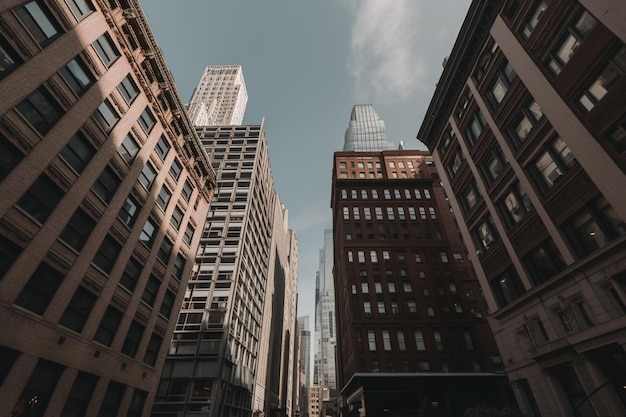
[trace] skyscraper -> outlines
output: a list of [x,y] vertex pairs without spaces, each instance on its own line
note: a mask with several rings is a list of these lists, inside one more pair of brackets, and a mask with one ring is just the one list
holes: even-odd
[[434,404],[438,405],[440,416],[460,416],[470,404],[485,403],[501,406],[509,404],[510,398],[506,377],[502,373],[502,362],[486,319],[487,309],[431,157],[427,151],[396,150],[377,152],[335,152],[333,165],[331,207],[333,215],[334,275],[337,330],[337,382],[339,413],[344,416],[361,415],[392,415],[414,415],[419,410],[424,413]]
[[266,139],[262,124],[246,126],[197,126],[197,132],[210,155],[217,174],[217,191],[204,226],[193,276],[188,285],[165,366],[152,416],[167,416],[202,411],[210,416],[249,415],[254,412],[265,412],[268,416],[272,410],[283,409],[291,411],[294,406],[292,394],[297,387],[297,359],[295,351],[298,253],[295,232],[288,227],[288,213],[274,188]]
[[223,66],[206,66],[200,81],[193,93],[189,105],[189,113],[193,124],[197,126],[240,125],[243,120],[248,97],[241,66],[237,65],[227,65]]
[[417,136],[431,149],[489,306],[494,334],[523,414],[529,416],[574,416],[625,415],[626,341],[624,330],[626,326],[626,163],[626,27],[623,23],[624,3],[605,0],[561,1],[473,1]]
[[310,379],[311,375],[310,366],[311,368],[311,333],[309,329],[309,316],[303,316],[297,318],[298,330],[301,339],[300,348],[300,371],[303,375],[304,382],[307,387],[311,385]]
[[348,128],[346,128],[343,151],[378,151],[394,149],[394,144],[387,142],[386,131],[384,121],[378,115],[371,104],[365,104],[361,105],[354,105],[352,109]]
[[148,416],[184,292],[214,189],[216,176],[195,132],[137,0],[103,2],[71,1],[2,1],[0,11],[0,202],[0,415],[5,416]]

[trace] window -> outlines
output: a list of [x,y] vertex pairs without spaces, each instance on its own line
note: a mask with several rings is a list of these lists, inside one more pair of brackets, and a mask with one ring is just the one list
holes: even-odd
[[165,211],[168,204],[172,195],[171,191],[164,185],[163,185],[157,196],[156,201],[157,205],[163,210]]
[[145,223],[139,238],[140,241],[150,248],[154,242],[156,226],[155,222],[149,218],[148,218]]
[[617,82],[623,78],[626,71],[626,47],[622,46],[617,52],[609,61],[597,77],[583,92],[579,97],[578,101],[586,111],[591,111],[596,105],[609,91]]
[[522,29],[522,36],[526,39],[528,39],[536,27],[543,16],[550,3],[546,0],[540,0],[535,7],[533,11],[526,21]]
[[496,233],[489,216],[481,221],[477,227],[473,230],[473,234],[477,242],[477,246],[482,249],[486,250],[490,249],[491,245],[496,241],[497,237]]
[[400,351],[406,351],[406,341],[404,333],[402,329],[397,329],[396,332],[398,342],[398,346]]
[[159,288],[160,288],[161,282],[156,276],[150,275],[141,298],[144,302],[151,306],[153,306],[156,299]]
[[18,112],[33,126],[33,128],[43,136],[49,131],[64,114],[63,109],[45,89],[42,87],[32,93],[15,107]]
[[188,203],[190,199],[193,192],[193,189],[191,183],[187,180],[186,180],[183,187],[181,191],[181,195]]
[[109,101],[106,100],[101,103],[97,109],[93,114],[93,117],[96,122],[106,133],[110,132],[113,127],[117,122],[121,118],[117,112]]
[[148,162],[144,167],[138,178],[138,180],[148,191],[156,175],[156,172],[151,163]]
[[[22,159],[23,155],[7,138],[0,134],[0,181],[4,179]],[[1,63],[1,56],[0,61]]]
[[179,178],[182,171],[182,166],[181,166],[179,161],[175,158],[173,161],[169,171],[170,176],[175,180],[177,181]]
[[353,207],[353,214],[354,220],[360,220],[360,216],[359,207]]
[[133,292],[139,279],[141,273],[144,266],[138,261],[135,258],[131,257],[128,262],[121,276],[119,283],[127,289],[132,292]]
[[390,334],[389,330],[385,329],[382,330],[383,342],[383,347],[385,351],[391,351],[391,341]]
[[129,106],[139,94],[136,84],[130,74],[124,78],[118,86],[118,90]]
[[614,209],[607,201],[604,197],[599,197],[593,201],[585,208],[573,216],[565,223],[564,228],[569,238],[570,242],[580,257],[583,257],[606,245],[611,241],[619,236],[626,234],[626,225]]
[[440,331],[436,330],[433,331],[433,336],[435,343],[436,350],[441,351],[443,351],[444,347],[442,337]]
[[371,304],[369,301],[364,301],[363,304],[363,308],[365,317],[371,317],[372,313]]
[[164,296],[159,312],[160,314],[168,319],[170,318],[171,313],[173,309],[173,305],[175,300],[175,294],[173,293],[169,290],[167,290],[164,295]]
[[69,141],[65,147],[61,150],[59,154],[76,172],[81,173],[87,165],[95,153],[96,151],[94,147],[86,139],[82,133],[77,132]]
[[503,198],[498,203],[498,205],[507,225],[511,227],[519,222],[523,218],[524,214],[532,209],[532,205],[526,193],[519,183],[520,182],[515,182],[510,188]]
[[128,165],[132,164],[134,158],[138,152],[139,146],[135,140],[129,132],[117,150],[117,152]]
[[[49,404],[54,391],[63,371],[63,367],[55,363],[40,359],[37,363],[13,409],[9,415],[14,416],[20,416],[31,415],[37,417],[43,416]],[[23,413],[24,410],[31,410],[30,402],[33,398],[37,398],[37,413]]]
[[182,279],[185,266],[186,260],[182,255],[178,254],[177,254],[173,267],[173,272],[174,277],[180,280]]
[[421,330],[417,329],[414,333],[417,351],[424,351],[426,350],[424,336],[423,337],[423,332]]
[[122,346],[121,352],[126,355],[134,358],[137,352],[138,347],[142,337],[145,327],[133,320],[127,334]]
[[19,8],[15,9],[15,14],[40,46],[43,47],[51,43],[57,37],[62,33],[57,22],[52,16],[47,8],[43,5],[41,0],[36,0],[30,2]]
[[82,96],[95,81],[95,78],[80,58],[76,57],[69,62],[65,67],[61,68],[59,72],[63,78],[70,87],[78,96]]
[[40,223],[44,223],[64,195],[63,190],[60,188],[43,173],[37,179],[20,199],[17,203],[17,205]]
[[[448,164],[447,167],[448,174],[451,179],[455,177],[461,166],[463,162],[464,158],[460,150],[457,150]],[[421,193],[420,196],[415,198],[421,198]],[[414,191],[419,192],[417,189]]]
[[417,314],[417,306],[415,301],[407,301],[407,307],[410,314],[413,315]]
[[126,199],[121,208],[118,216],[128,227],[132,227],[136,219],[139,212],[138,207],[138,203],[133,197],[129,195]]
[[466,135],[470,146],[473,146],[481,135],[487,124],[485,119],[480,110],[476,110],[472,116],[470,123],[466,131]]
[[176,206],[173,212],[171,217],[170,222],[174,227],[177,230],[179,230],[183,220],[184,212],[179,208],[181,207]]
[[69,6],[72,12],[79,21],[93,12],[94,8],[89,0],[66,0],[67,5]]
[[139,117],[138,121],[140,125],[146,134],[149,134],[155,124],[155,120],[150,110],[146,106],[146,108]]
[[25,308],[39,315],[43,315],[59,286],[63,280],[64,275],[59,272],[48,265],[42,262],[35,271],[17,298],[15,304]]
[[368,347],[370,351],[376,351],[376,341],[375,334],[374,330],[370,329],[369,331],[368,329]]
[[357,252],[358,258],[358,262],[361,263],[365,263],[365,255],[363,251],[359,251]]
[[596,23],[596,19],[591,16],[586,10],[574,23],[567,27],[565,34],[552,50],[547,60],[546,64],[555,75],[559,75],[563,68],[569,61],[583,41],[595,27]]
[[490,284],[492,291],[494,294],[499,306],[502,307],[508,304],[523,294],[525,290],[517,274],[513,268],[510,268],[495,278],[490,280]]
[[143,362],[150,366],[154,366],[158,357],[158,353],[162,344],[163,340],[161,337],[155,334],[152,334],[147,347],[143,360]]
[[364,295],[365,294],[369,293],[369,289],[368,284],[367,282],[362,282],[361,285],[361,291]]
[[471,180],[465,187],[461,192],[461,197],[460,201],[463,208],[467,214],[476,204],[481,196],[477,188],[475,180]]
[[517,75],[508,61],[506,61],[496,73],[487,94],[494,108],[498,106],[502,101],[510,88],[512,83],[517,77]]
[[524,262],[535,284],[538,285],[546,281],[564,269],[566,265],[560,253],[552,239],[547,239],[523,257]]
[[80,333],[83,329],[86,322],[96,301],[97,297],[89,291],[84,288],[79,286],[73,296],[59,321],[59,324],[65,327]]
[[103,400],[97,417],[113,417],[117,416],[118,412],[126,387],[125,385],[112,381],[109,384]]
[[155,147],[155,151],[159,157],[163,160],[164,160],[170,148],[170,145],[163,135],[162,134],[159,138]]
[[173,245],[173,244],[169,239],[168,237],[164,237],[156,257],[164,263],[167,264],[172,251]]
[[4,78],[19,66],[23,62],[19,56],[15,51],[5,40],[1,35],[0,37],[0,80]]
[[86,212],[79,208],[78,208],[72,216],[59,236],[60,239],[77,251],[80,252],[88,238],[96,223]]
[[[22,249],[11,241],[1,236],[0,237],[0,280],[3,278],[19,255],[20,255]],[[0,384],[2,382],[0,376]]]
[[115,193],[121,182],[121,181],[110,167],[106,167],[93,185],[92,189],[101,199],[107,203],[109,203]]
[[111,270],[121,250],[121,245],[114,239],[108,234],[104,239],[100,247],[96,253],[92,262],[98,267],[106,273],[110,273]]
[[188,224],[186,228],[185,232],[183,236],[183,240],[187,245],[191,245],[191,243],[195,230],[193,226],[189,224]]
[[543,150],[535,160],[534,165],[535,172],[539,178],[542,189],[546,190],[552,187],[575,163],[575,159],[569,148],[566,144],[560,137],[557,137],[546,145]]
[[533,128],[536,125],[543,115],[543,113],[536,101],[532,100],[518,110],[509,128],[509,134],[515,146],[518,147],[525,141]]
[[82,372],[79,372],[75,380],[71,390],[68,396],[63,409],[59,417],[81,417],[86,415],[86,412],[98,380],[98,377],[93,375]]
[[121,312],[109,305],[102,319],[95,335],[94,340],[107,346],[111,346],[116,333],[123,316]]
[[469,105],[473,98],[471,91],[467,88],[463,93],[459,101],[459,103],[455,111],[455,115],[457,119],[461,119],[465,113]]
[[507,163],[505,158],[500,147],[496,145],[489,151],[488,151],[481,164],[481,169],[488,183],[495,181],[503,170]]
[[105,66],[109,68],[111,65],[120,55],[113,43],[108,33],[105,33],[96,40],[92,44],[97,53]]

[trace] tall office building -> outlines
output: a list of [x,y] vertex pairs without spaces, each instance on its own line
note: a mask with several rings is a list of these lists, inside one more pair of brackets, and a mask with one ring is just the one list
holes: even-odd
[[182,299],[213,192],[215,176],[140,7],[137,1],[11,1],[0,3],[0,321],[0,416],[148,416]]
[[217,191],[204,226],[193,275],[186,290],[183,303],[167,358],[152,415],[161,417],[202,412],[209,416],[247,416],[264,412],[266,416],[280,408],[292,415],[293,393],[297,388],[297,359],[295,351],[298,253],[295,232],[289,228],[287,212],[274,188],[266,139],[262,124],[246,126],[197,127],[197,132],[210,155],[217,174]]
[[387,142],[385,123],[378,115],[371,104],[365,104],[363,105],[354,105],[352,109],[348,128],[346,130],[345,134],[343,151],[378,151],[394,149],[396,147],[391,143]]
[[626,414],[626,355],[624,351],[626,320],[626,152],[626,28],[624,21],[625,3],[605,0],[583,1],[473,1],[417,136],[431,149],[490,308],[493,330],[522,412],[528,416],[593,416]]
[[307,387],[311,385],[310,377],[311,375],[310,369],[311,363],[311,333],[309,329],[309,316],[303,316],[297,318],[298,331],[300,335],[300,363],[299,367],[300,371],[303,375],[303,379],[304,383]]
[[319,329],[319,362],[317,384],[322,390],[322,400],[327,401],[336,398],[336,378],[335,359],[336,337],[335,308],[335,303],[333,277],[333,241],[332,230],[326,229],[324,232],[324,246],[319,252],[319,268],[318,272],[319,280],[319,301],[316,305],[316,319],[320,322],[315,324]]
[[224,66],[206,66],[200,81],[193,93],[189,105],[189,114],[193,124],[197,126],[238,125],[242,123],[248,98],[241,65],[226,65]]
[[441,416],[460,416],[471,405],[485,402],[497,406],[508,405],[512,395],[502,371],[502,363],[485,317],[487,308],[429,153],[425,151],[396,150],[377,152],[336,152],[334,156],[331,205],[333,215],[334,271],[337,330],[337,383],[339,412],[341,416],[362,415],[413,415],[419,410],[424,413],[435,404]]

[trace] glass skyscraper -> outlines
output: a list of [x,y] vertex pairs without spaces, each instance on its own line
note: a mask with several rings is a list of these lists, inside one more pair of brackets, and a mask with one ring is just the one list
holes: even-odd
[[387,142],[386,131],[384,121],[378,115],[371,104],[363,104],[361,105],[354,105],[352,109],[349,125],[346,131],[343,151],[379,151],[396,149],[392,143]]

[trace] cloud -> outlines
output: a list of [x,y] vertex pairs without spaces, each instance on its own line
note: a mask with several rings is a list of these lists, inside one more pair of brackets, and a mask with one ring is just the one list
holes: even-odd
[[355,81],[356,94],[359,99],[375,100],[379,102],[389,102],[408,98],[417,88],[424,77],[426,67],[421,61],[418,47],[419,9],[417,0],[348,0],[347,4],[354,17],[352,29],[350,51],[348,59],[348,69]]

